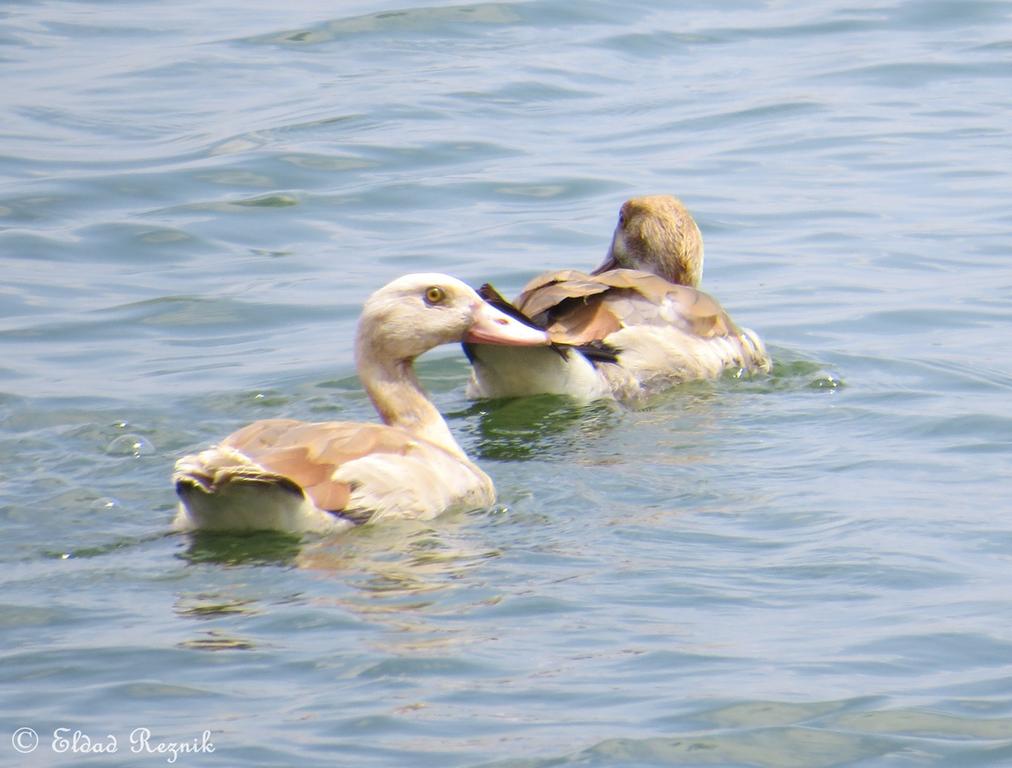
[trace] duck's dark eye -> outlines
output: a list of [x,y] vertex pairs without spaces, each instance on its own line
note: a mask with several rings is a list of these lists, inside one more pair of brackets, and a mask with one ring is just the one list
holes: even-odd
[[434,305],[442,303],[445,298],[445,291],[441,288],[437,286],[431,286],[425,290],[425,300],[427,304]]

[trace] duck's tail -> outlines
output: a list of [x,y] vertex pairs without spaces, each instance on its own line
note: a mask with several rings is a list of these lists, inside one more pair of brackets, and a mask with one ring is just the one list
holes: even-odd
[[352,527],[354,522],[318,509],[298,485],[289,478],[266,471],[240,452],[226,446],[219,446],[182,458],[176,463],[173,480],[180,504],[172,526],[178,531],[227,531],[234,532],[275,531],[297,533],[312,531],[336,531]]

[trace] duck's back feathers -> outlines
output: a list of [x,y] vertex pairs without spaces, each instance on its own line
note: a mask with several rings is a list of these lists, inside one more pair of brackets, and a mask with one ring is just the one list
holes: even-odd
[[[265,520],[262,514],[250,516],[256,527],[322,531],[335,530],[392,516],[426,519],[459,504],[470,508],[490,504],[495,500],[490,480],[478,468],[437,445],[415,437],[402,430],[379,424],[344,422],[307,423],[288,419],[267,419],[250,424],[224,439],[219,445],[178,462],[174,479],[179,492],[187,501],[191,519],[204,506],[209,506],[208,520],[176,520],[180,527],[220,528],[234,530],[246,527],[236,515],[249,514],[239,509],[229,515],[227,499],[231,494],[238,508],[248,504],[251,491],[271,494],[276,513]],[[289,522],[277,523],[277,514]]]
[[608,284],[578,270],[563,270],[543,274],[534,278],[526,284],[514,304],[524,315],[535,320],[552,308],[556,307],[568,299],[584,299],[590,296],[604,292],[608,289]]
[[[509,396],[541,392],[566,393],[586,399],[608,392],[624,400],[682,380],[717,377],[727,368],[766,372],[770,361],[761,342],[753,332],[738,327],[716,299],[698,289],[672,283],[658,275],[630,269],[617,269],[594,275],[570,269],[538,276],[527,284],[513,305],[532,323],[545,329],[554,343],[566,349],[569,357],[553,362],[544,356],[547,350],[496,350],[472,349],[469,353],[476,372],[469,392],[475,396]],[[600,383],[593,386],[586,370],[586,362],[595,367]],[[578,353],[584,362],[576,366]]]
[[347,508],[352,492],[351,483],[335,480],[335,475],[340,467],[370,454],[404,455],[412,443],[410,436],[401,431],[379,424],[336,422],[309,423],[284,419],[269,419],[252,423],[226,438],[221,445],[239,451],[268,473],[284,476],[297,484],[319,509],[332,512],[341,512]]
[[594,276],[570,270],[539,277],[527,285],[517,300],[517,308],[544,326],[558,343],[583,344],[602,340],[622,328],[646,325],[669,327],[673,326],[704,339],[741,334],[740,330],[715,298],[697,289],[671,283],[658,276],[636,270],[618,269]]

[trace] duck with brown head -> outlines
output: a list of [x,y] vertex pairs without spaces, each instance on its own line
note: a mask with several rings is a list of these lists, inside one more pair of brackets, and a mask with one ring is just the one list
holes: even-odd
[[622,205],[609,250],[604,262],[589,274],[594,275],[621,268],[638,270],[656,275],[676,284],[697,288],[701,282],[704,258],[703,239],[697,224],[680,200],[670,195],[654,195],[630,199]]
[[[464,344],[474,372],[467,391],[471,397],[505,397],[545,393],[570,395],[582,400],[605,398],[632,399],[687,380],[715,378],[730,368],[748,372],[768,372],[771,363],[762,342],[754,332],[737,326],[716,299],[698,289],[703,267],[703,240],[695,221],[680,201],[665,194],[630,199],[623,204],[605,261],[589,274],[574,270],[547,273],[530,280],[512,306],[535,325],[546,329],[553,343],[570,347],[558,355],[551,350],[505,350],[482,345]],[[484,292],[504,302],[489,285]]]

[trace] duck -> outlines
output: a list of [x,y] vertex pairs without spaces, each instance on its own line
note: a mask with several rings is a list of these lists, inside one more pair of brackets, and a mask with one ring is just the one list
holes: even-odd
[[702,235],[693,217],[679,199],[668,194],[635,197],[623,202],[605,261],[588,273],[572,270],[549,272],[531,279],[512,303],[487,284],[480,289],[484,298],[522,322],[545,329],[554,344],[538,349],[511,349],[468,343],[463,346],[473,369],[466,393],[473,399],[559,394],[585,401],[600,399],[633,400],[685,381],[717,378],[730,369],[740,374],[769,372],[772,363],[762,340],[754,331],[738,326],[715,298],[699,289],[703,271],[704,251]]
[[382,423],[334,421],[308,422],[284,418],[270,418],[247,424],[208,449],[178,459],[172,476],[180,503],[172,526],[178,531],[274,531],[292,533],[335,533],[393,518],[430,519],[446,511],[486,508],[496,503],[491,478],[467,457],[417,378],[413,364],[418,356],[439,345],[464,341],[486,345],[547,346],[547,334],[500,311],[481,298],[475,290],[456,278],[439,273],[419,273],[400,277],[374,292],[364,303],[355,337],[355,364],[362,384]]

